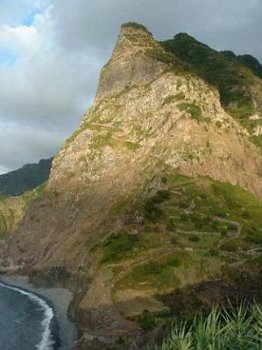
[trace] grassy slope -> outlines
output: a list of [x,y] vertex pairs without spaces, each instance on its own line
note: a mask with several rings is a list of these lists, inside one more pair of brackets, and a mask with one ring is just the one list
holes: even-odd
[[[261,79],[261,75],[262,67],[255,59],[247,55],[238,57],[232,53],[224,52],[217,52],[206,45],[199,42],[192,37],[186,34],[178,34],[172,40],[168,40],[161,43],[166,50],[172,53],[186,64],[188,69],[199,76],[210,84],[216,86],[220,94],[222,104],[229,113],[233,116],[252,134],[254,130],[257,126],[262,124],[262,119],[256,120],[250,120],[249,117],[257,112],[257,107],[254,102],[250,87],[253,85],[255,79]],[[252,136],[251,140],[259,146],[262,146],[262,141],[261,136]],[[261,110],[258,111],[261,115]]]
[[[113,285],[113,297],[116,302],[124,300],[127,293],[132,297],[136,295],[150,296],[171,293],[179,288],[202,281],[219,277],[230,267],[246,268],[250,271],[259,272],[261,267],[262,233],[262,202],[242,188],[210,179],[201,177],[192,179],[175,173],[170,170],[163,174],[161,188],[147,199],[134,202],[135,214],[130,223],[123,230],[113,233],[109,233],[105,239],[92,248],[101,255],[101,264],[107,269]],[[123,211],[132,213],[134,209],[127,206],[118,206],[116,215],[120,215],[121,207],[124,207]]]
[[0,196],[0,238],[6,238],[9,234],[14,232],[23,218],[25,213],[27,209],[33,201],[37,199],[42,193],[45,187],[45,184],[43,184],[31,191],[28,191],[19,196],[10,197],[4,196]]

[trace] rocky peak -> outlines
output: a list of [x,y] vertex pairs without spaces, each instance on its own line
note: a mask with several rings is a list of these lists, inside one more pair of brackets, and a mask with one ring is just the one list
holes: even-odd
[[[260,208],[255,198],[237,187],[220,183],[211,179],[237,184],[262,197],[262,166],[261,155],[255,145],[249,142],[249,136],[237,121],[221,107],[216,81],[223,87],[228,78],[241,82],[238,66],[230,70],[231,65],[224,61],[220,54],[199,43],[190,46],[191,37],[181,34],[180,39],[188,39],[189,45],[172,40],[159,45],[145,27],[132,23],[123,25],[111,59],[101,72],[98,94],[94,104],[86,114],[81,126],[70,138],[53,162],[52,171],[48,184],[41,197],[28,208],[16,234],[12,238],[3,256],[10,256],[16,267],[24,263],[24,271],[29,271],[35,280],[42,276],[43,281],[53,281],[59,286],[68,286],[77,294],[73,304],[76,308],[76,319],[82,331],[90,330],[94,334],[110,334],[110,338],[131,330],[121,315],[128,310],[125,316],[130,318],[152,305],[159,311],[158,304],[152,303],[152,295],[167,293],[176,285],[197,283],[213,273],[215,279],[229,261],[239,262],[242,258],[241,249],[246,249],[249,240],[253,258],[253,238],[257,241],[259,232],[257,226]],[[157,263],[167,277],[163,285],[161,281],[154,286],[155,275],[141,274],[149,280],[143,287],[143,280],[130,285],[133,268],[147,266],[147,262]],[[190,279],[179,279],[173,272],[173,264],[165,265],[171,255],[181,252],[181,260],[185,252],[186,274]],[[199,247],[188,239],[192,231],[201,238],[210,233],[210,239],[203,239]],[[232,237],[237,242],[232,251],[219,250],[227,238],[231,244]],[[186,62],[188,69],[184,70],[176,66],[175,55]],[[6,228],[6,216],[11,216],[9,208],[2,214],[2,230]],[[201,269],[203,257],[214,270]],[[237,230],[232,231],[231,214],[234,220],[238,216]],[[192,254],[197,265],[190,267],[187,263]],[[260,113],[248,120],[252,123],[260,121]],[[219,214],[223,226],[216,226]],[[202,253],[214,250],[220,255]],[[228,83],[227,96],[233,91]],[[238,229],[243,224],[243,236]],[[246,235],[255,232],[251,239]],[[261,97],[261,90],[257,89],[257,94]],[[150,301],[143,304],[144,297]]]
[[121,59],[125,57],[126,58],[131,55],[143,52],[155,45],[155,42],[151,33],[147,29],[147,28],[142,25],[130,22],[122,25],[118,38],[115,48],[113,52],[112,59],[115,60]]
[[97,97],[104,97],[109,94],[111,95],[122,90],[128,86],[147,83],[156,78],[166,67],[166,65],[171,63],[173,59],[172,55],[166,52],[159,43],[155,41],[151,33],[142,25],[131,22],[122,25],[118,39],[111,58],[107,64],[104,67],[101,73]]

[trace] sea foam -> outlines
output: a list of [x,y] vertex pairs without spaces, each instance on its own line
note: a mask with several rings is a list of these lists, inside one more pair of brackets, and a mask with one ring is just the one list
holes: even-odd
[[41,340],[38,345],[37,343],[36,349],[39,350],[52,350],[54,345],[54,341],[52,337],[50,326],[51,326],[51,322],[55,315],[53,310],[48,304],[45,300],[39,297],[35,294],[31,293],[19,288],[0,283],[0,286],[2,286],[8,289],[13,290],[28,297],[29,298],[40,305],[41,308],[44,312],[44,317],[42,321],[43,331]]

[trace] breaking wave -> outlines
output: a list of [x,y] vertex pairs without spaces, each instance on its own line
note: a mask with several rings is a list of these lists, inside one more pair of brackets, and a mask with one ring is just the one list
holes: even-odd
[[53,350],[54,348],[55,342],[52,336],[51,329],[51,323],[55,315],[53,310],[48,304],[45,300],[37,296],[37,295],[19,288],[0,283],[0,287],[1,286],[6,288],[17,292],[28,297],[30,299],[38,304],[44,312],[44,317],[41,323],[43,328],[42,336],[40,342],[37,344],[36,349],[39,350]]

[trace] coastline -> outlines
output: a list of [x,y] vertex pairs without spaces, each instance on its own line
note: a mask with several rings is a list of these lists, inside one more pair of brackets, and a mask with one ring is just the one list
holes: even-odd
[[23,276],[12,276],[0,275],[0,282],[7,285],[23,289],[30,292],[34,293],[50,303],[55,312],[56,320],[58,325],[59,331],[59,339],[61,343],[59,350],[73,350],[76,341],[78,337],[78,332],[76,327],[74,323],[69,320],[67,313],[69,305],[72,299],[72,293],[65,289],[61,288],[39,288],[35,287],[30,283],[28,282],[28,278]]

